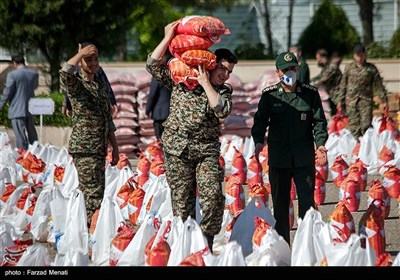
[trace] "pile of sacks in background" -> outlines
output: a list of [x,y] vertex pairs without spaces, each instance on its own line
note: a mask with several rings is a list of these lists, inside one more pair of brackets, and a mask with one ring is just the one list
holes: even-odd
[[[359,266],[382,265],[400,265],[400,252],[394,260],[385,249],[384,220],[387,209],[387,199],[383,194],[390,191],[398,199],[400,178],[390,177],[395,185],[380,184],[375,181],[370,185],[371,197],[368,208],[361,219],[356,234],[350,208],[351,202],[355,197],[345,194],[326,221],[322,221],[320,213],[310,208],[303,220],[297,220],[298,226],[291,249],[274,228],[275,222],[268,205],[269,194],[267,152],[264,148],[259,165],[254,160],[254,144],[251,138],[234,137],[222,138],[220,164],[227,171],[224,188],[226,202],[221,231],[215,237],[213,250],[215,254],[211,254],[199,226],[201,211],[198,202],[196,216],[185,221],[172,215],[170,192],[163,169],[164,154],[158,142],[152,142],[140,156],[136,169],[132,169],[127,158],[122,156],[117,166],[112,167],[106,162],[106,189],[101,207],[95,214],[88,229],[83,194],[78,188],[79,182],[72,159],[65,148],[59,150],[51,145],[36,143],[26,151],[16,151],[11,145],[7,134],[0,133],[1,164],[0,197],[1,208],[0,236],[4,249],[0,253],[3,266],[83,266],[87,265],[116,266],[151,266],[204,265],[208,266],[269,265],[299,265],[314,266],[355,265]],[[393,134],[384,130],[378,135],[374,127],[368,136],[360,141],[360,152],[366,144],[370,149],[380,136],[385,134],[386,144]],[[331,156],[342,155],[341,146],[334,141],[337,134],[346,135],[346,129],[330,133]],[[316,172],[324,172],[334,180],[337,172],[330,163],[327,167],[316,168]],[[392,165],[399,160],[398,148],[392,161],[380,165]],[[351,172],[343,171],[342,189]],[[376,171],[371,167],[368,173],[357,176],[365,176]],[[291,222],[295,218],[292,210]],[[293,191],[295,200],[295,185]]]

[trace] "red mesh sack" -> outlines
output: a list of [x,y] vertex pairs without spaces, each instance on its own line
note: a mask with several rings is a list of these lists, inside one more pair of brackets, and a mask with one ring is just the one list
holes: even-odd
[[186,16],[179,20],[179,23],[176,29],[176,33],[186,34],[190,34],[194,35],[207,37],[216,42],[220,42],[220,36],[224,34],[230,34],[230,31],[225,25],[222,21],[215,17],[211,16],[201,16],[195,15],[193,16]]
[[168,63],[168,65],[171,75],[172,80],[176,83],[183,83],[188,89],[192,90],[198,85],[198,81],[197,80],[192,78],[193,77],[197,77],[197,73],[195,72],[194,68],[187,65],[182,61],[177,58],[172,58]]
[[149,173],[151,164],[147,157],[146,158],[145,154],[141,154],[139,158],[139,160],[137,164],[137,171],[138,175],[137,178],[138,184],[141,188],[144,185],[149,178]]
[[231,165],[231,175],[237,175],[240,180],[241,185],[246,183],[247,175],[247,170],[246,172],[247,166],[246,161],[242,153],[235,147],[233,147],[234,151],[234,154]]
[[262,175],[262,167],[258,160],[255,157],[255,155],[252,155],[250,159],[250,161],[247,168],[247,184],[250,189],[253,185],[262,184],[263,180]]
[[340,155],[336,157],[332,166],[331,167],[331,173],[334,185],[339,188],[343,180],[346,178],[348,171],[349,166],[348,165],[345,160],[344,160],[342,155]]
[[315,183],[314,196],[314,200],[316,205],[320,205],[324,203],[326,195],[326,189],[325,180],[321,174],[321,173],[316,170],[315,173]]
[[382,215],[383,219],[385,219],[389,217],[390,211],[390,197],[387,191],[382,185],[379,179],[376,179],[371,182],[371,184],[370,188],[368,192],[367,204],[368,208],[371,203],[375,203],[375,207],[380,207],[382,211]]
[[338,135],[339,135],[341,130],[344,128],[348,127],[349,123],[348,117],[344,115],[341,108],[337,110],[337,112],[332,118],[328,133],[328,134],[335,133]]
[[181,60],[187,65],[192,67],[196,67],[199,65],[204,65],[205,69],[207,70],[211,70],[215,69],[216,65],[216,59],[217,59],[215,54],[208,50],[201,50],[198,49],[194,50],[188,50],[179,55],[180,60]]
[[360,187],[360,191],[365,191],[366,189],[368,178],[368,171],[365,164],[358,158],[350,165],[349,169],[349,173],[354,167],[358,168]]
[[332,225],[341,237],[341,242],[346,242],[350,236],[351,234],[355,234],[355,224],[354,219],[351,213],[343,202],[339,202],[330,214],[328,218],[328,223]]
[[290,197],[291,200],[296,200],[297,194],[296,190],[296,186],[293,177],[291,181]]
[[383,177],[382,184],[386,189],[388,192],[390,197],[393,198],[398,198],[400,195],[400,171],[397,167],[393,165],[394,166],[388,166],[388,169],[383,173]]
[[145,194],[144,190],[140,188],[136,188],[131,194],[128,201],[128,211],[129,219],[133,225],[137,225],[137,221],[143,202]]
[[379,165],[378,170],[383,166],[389,161],[393,160],[395,155],[395,153],[386,146],[383,146],[381,150],[378,155],[378,161]]
[[360,186],[359,182],[357,178],[351,177],[348,176],[342,183],[340,188],[339,195],[339,201],[345,204],[349,211],[352,212],[356,212],[359,208],[361,195],[360,190]]
[[243,188],[239,177],[235,175],[230,175],[228,181],[225,186],[225,209],[229,210],[232,215],[235,216],[242,212],[244,210],[245,206],[245,196]]

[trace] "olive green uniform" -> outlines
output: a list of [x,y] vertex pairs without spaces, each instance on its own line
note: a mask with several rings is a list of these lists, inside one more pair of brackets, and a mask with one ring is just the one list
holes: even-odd
[[299,209],[299,217],[303,218],[307,210],[314,206],[315,168],[315,145],[318,147],[324,145],[328,137],[326,120],[317,88],[303,83],[297,83],[295,91],[291,93],[285,93],[280,82],[264,89],[258,105],[258,109],[254,117],[254,124],[252,128],[252,134],[255,144],[260,143],[264,144],[265,135],[268,127],[267,143],[268,149],[269,176],[272,192],[273,210],[276,221],[275,229],[290,245],[289,210],[291,181],[293,177],[298,195]]
[[383,84],[382,79],[376,66],[365,61],[362,66],[358,67],[354,61],[346,66],[340,84],[338,92],[338,99],[345,108],[346,113],[349,119],[349,129],[356,140],[363,135],[371,125],[373,116],[373,96],[378,94],[382,102],[387,102],[386,90]]
[[68,149],[72,156],[78,173],[79,183],[79,189],[83,192],[85,199],[88,221],[89,224],[96,209],[100,208],[101,202],[104,194],[105,184],[105,167],[106,161],[109,130],[115,131],[116,129],[112,120],[110,102],[106,90],[106,85],[95,76],[95,80],[91,81],[87,79],[76,70],[78,70],[76,66],[65,64],[60,71],[61,82],[67,93],[73,109],[72,122],[72,132],[70,137]]
[[224,170],[219,166],[220,144],[219,140],[220,130],[220,119],[228,116],[232,109],[232,89],[226,85],[214,87],[218,94],[218,106],[211,108],[206,94],[201,86],[197,86],[194,90],[190,90],[181,83],[175,84],[171,78],[169,68],[159,61],[149,56],[147,61],[146,68],[152,76],[172,91],[170,102],[170,113],[164,124],[164,131],[162,135],[163,148],[165,155],[165,162],[164,167],[171,193],[173,216],[179,216],[185,221],[188,216],[195,217],[196,186],[197,182],[199,200],[202,211],[202,218],[200,226],[204,233],[211,236],[218,234],[221,228],[225,198],[222,191],[222,182],[224,178]]

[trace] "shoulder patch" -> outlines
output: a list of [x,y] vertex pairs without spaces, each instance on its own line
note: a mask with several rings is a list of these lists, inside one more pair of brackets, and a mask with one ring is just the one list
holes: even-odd
[[305,88],[313,90],[318,92],[318,88],[312,85],[304,83],[302,83],[302,87]]
[[267,87],[262,90],[262,94],[263,93],[276,90],[277,88],[277,84],[273,84],[275,85],[269,86]]

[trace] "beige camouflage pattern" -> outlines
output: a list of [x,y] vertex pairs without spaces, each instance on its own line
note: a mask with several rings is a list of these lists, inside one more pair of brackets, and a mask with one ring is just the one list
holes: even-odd
[[378,70],[374,64],[366,62],[359,68],[354,61],[346,66],[342,77],[338,92],[338,101],[345,106],[346,113],[349,119],[349,129],[354,137],[357,139],[362,136],[371,125],[373,116],[373,96],[379,96],[382,102],[387,102],[387,93]]
[[219,140],[220,130],[220,119],[228,116],[232,110],[232,89],[227,85],[213,88],[219,93],[218,104],[214,109],[210,107],[207,96],[202,87],[198,85],[193,91],[189,90],[182,84],[176,84],[171,80],[169,68],[150,56],[147,61],[146,68],[153,77],[172,90],[170,102],[170,113],[167,119],[163,124],[165,128],[162,137],[163,148],[165,153],[165,167],[167,180],[171,190],[173,213],[181,216],[184,220],[189,216],[194,215],[195,187],[195,181],[198,185],[199,195],[202,207],[203,219],[200,225],[204,233],[211,235],[217,234],[221,227],[224,204],[224,198],[222,191],[223,172],[219,166],[220,144]]

